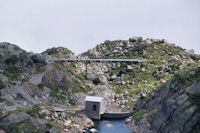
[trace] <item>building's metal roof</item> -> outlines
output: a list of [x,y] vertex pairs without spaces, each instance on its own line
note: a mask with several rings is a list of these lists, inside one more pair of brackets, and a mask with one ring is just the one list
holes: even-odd
[[103,98],[102,97],[90,96],[86,96],[85,101],[96,102],[102,102]]

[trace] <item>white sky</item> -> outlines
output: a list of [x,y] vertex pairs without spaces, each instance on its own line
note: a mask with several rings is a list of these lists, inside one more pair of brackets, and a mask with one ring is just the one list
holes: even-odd
[[28,51],[41,52],[54,46],[62,46],[70,49],[77,54],[94,47],[105,40],[125,39],[126,41],[129,37],[136,36],[141,36],[144,38],[166,39],[170,42],[172,42],[187,49],[195,49],[196,53],[200,53],[200,0],[0,0],[0,42],[4,42],[4,41],[19,45],[22,48]]

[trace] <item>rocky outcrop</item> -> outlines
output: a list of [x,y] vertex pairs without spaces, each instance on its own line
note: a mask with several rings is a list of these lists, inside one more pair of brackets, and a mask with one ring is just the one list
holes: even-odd
[[49,49],[48,49],[41,54],[43,54],[47,56],[47,58],[75,58],[75,57],[74,53],[70,50],[66,48],[60,47],[56,47],[58,48],[54,47]]
[[[160,88],[150,95],[148,102],[144,104],[143,105],[133,116],[132,120],[128,122],[130,127],[133,131],[134,132],[141,133],[145,132],[150,133],[165,133],[169,132],[186,133],[194,131],[198,132],[200,131],[199,122],[200,115],[199,112],[199,102],[200,100],[198,96],[200,91],[200,85],[199,81],[200,73],[200,68],[197,68],[195,72],[193,74],[183,75],[188,77],[189,78],[194,78],[188,83],[184,83],[184,82],[180,80],[180,76],[176,78],[170,82],[166,85]],[[148,110],[149,111],[144,111],[144,113],[140,113],[144,110]]]
[[45,63],[46,61],[45,56],[41,54],[33,54],[31,57],[31,60],[32,58],[33,62],[38,63]]

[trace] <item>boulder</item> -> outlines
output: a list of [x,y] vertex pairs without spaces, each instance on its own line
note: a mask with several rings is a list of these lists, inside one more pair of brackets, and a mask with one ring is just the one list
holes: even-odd
[[128,71],[134,70],[134,67],[132,65],[128,65],[127,68]]
[[70,126],[71,122],[70,118],[68,121],[67,119],[64,123],[65,126]]
[[128,39],[130,40],[128,41],[132,42],[136,42],[138,39],[138,37],[133,37]]
[[107,80],[106,76],[102,75],[101,75],[97,77],[97,80],[96,78],[94,82],[97,84],[102,84],[103,85],[108,84],[107,81]]
[[35,63],[45,63],[46,61],[45,56],[41,54],[35,54],[31,56],[31,58],[34,62]]
[[110,78],[110,80],[114,80],[118,77],[116,75],[112,75]]
[[0,129],[0,133],[4,133],[6,132]]

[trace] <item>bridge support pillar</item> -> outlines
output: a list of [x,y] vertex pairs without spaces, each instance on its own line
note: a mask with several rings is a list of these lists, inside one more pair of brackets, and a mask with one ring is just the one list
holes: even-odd
[[85,73],[85,77],[87,80],[88,68],[88,62],[85,62],[86,68]]

